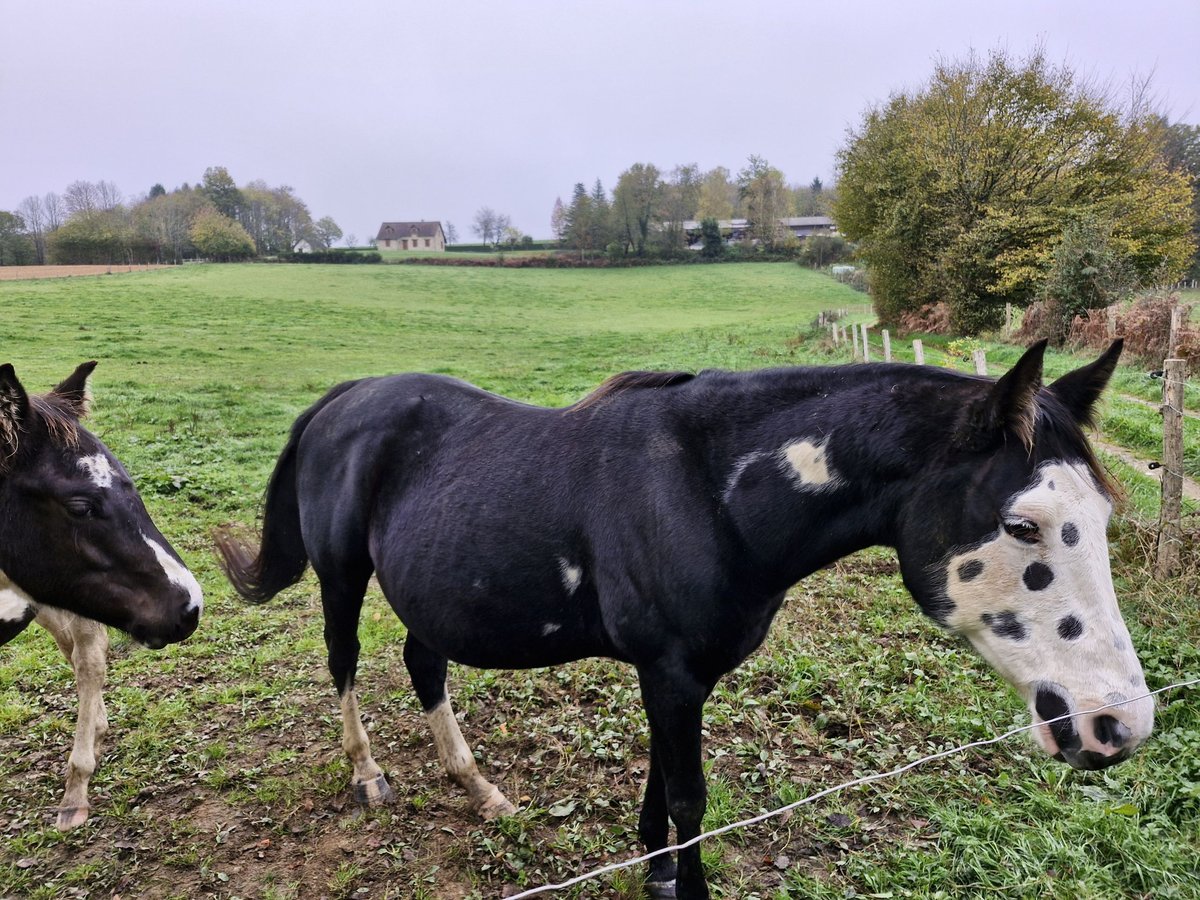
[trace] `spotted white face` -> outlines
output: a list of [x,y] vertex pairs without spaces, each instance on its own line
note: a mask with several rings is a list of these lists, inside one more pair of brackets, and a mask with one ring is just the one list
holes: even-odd
[[[1080,712],[1146,694],[1146,682],[1117,603],[1110,572],[1106,532],[1112,506],[1085,466],[1052,461],[1039,468],[1037,484],[1010,499],[1001,528],[984,542],[949,559],[947,593],[954,606],[944,621],[949,629],[965,636],[1029,704],[1036,723],[1069,712]],[[1075,764],[1072,754],[1085,750],[1105,758],[1129,752],[1149,735],[1153,722],[1153,703],[1141,699],[1105,711],[1103,715],[1064,726],[1041,726],[1035,732],[1041,746],[1052,754],[1064,753]]]

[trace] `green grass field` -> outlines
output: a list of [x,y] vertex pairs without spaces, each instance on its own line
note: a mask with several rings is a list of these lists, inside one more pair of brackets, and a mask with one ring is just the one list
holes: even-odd
[[[266,479],[294,417],[340,379],[405,370],[447,372],[528,402],[572,403],[613,372],[633,368],[742,368],[845,359],[808,328],[819,309],[861,306],[863,295],[791,264],[745,264],[581,271],[430,268],[411,266],[206,266],[125,276],[0,284],[0,361],[11,361],[28,387],[44,390],[85,359],[96,358],[94,428],[131,470],[155,519],[203,582],[207,604],[200,631],[186,643],[155,654],[116,642],[107,692],[111,729],[92,788],[93,819],[65,836],[51,827],[76,708],[70,674],[45,633],[32,628],[0,652],[0,896],[493,898],[510,885],[535,886],[640,852],[635,831],[648,736],[632,672],[602,659],[521,674],[451,668],[451,692],[482,770],[522,806],[518,815],[487,826],[472,819],[459,792],[445,782],[402,666],[402,627],[376,592],[369,596],[362,624],[361,700],[376,754],[401,799],[393,806],[359,815],[350,800],[335,697],[325,669],[319,602],[310,579],[263,607],[247,608],[224,585],[210,548],[213,527],[254,523]],[[1200,692],[1165,696],[1153,740],[1133,761],[1100,773],[1078,773],[1045,758],[1022,739],[927,765],[904,778],[851,790],[704,847],[715,896],[728,898],[959,897],[1200,897]],[[722,683],[707,708],[708,827],[738,820],[843,781],[1026,722],[1023,705],[973,653],[923,620],[901,585],[892,553],[880,549],[852,557],[798,585],[764,647]],[[1113,528],[1118,589],[1152,689],[1200,674],[1196,577],[1159,585],[1147,576],[1143,534],[1129,517]],[[640,868],[564,892],[571,897],[639,897]],[[1050,371],[1065,371],[1079,360],[1053,356]]]

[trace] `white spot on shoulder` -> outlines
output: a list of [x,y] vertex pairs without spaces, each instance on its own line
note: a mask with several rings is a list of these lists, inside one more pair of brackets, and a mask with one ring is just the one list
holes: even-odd
[[546,623],[542,628],[542,636],[548,636],[561,629],[561,625],[557,623]]
[[32,598],[11,581],[0,569],[0,621],[19,621],[25,618],[30,607],[37,608]]
[[573,596],[576,591],[581,584],[583,572],[581,567],[573,565],[565,558],[560,558],[559,563],[562,580],[563,585],[569,596]]
[[202,612],[203,608],[203,599],[201,587],[191,572],[173,557],[156,541],[142,534],[144,541],[152,550],[170,582],[184,589],[190,596],[189,608]]
[[78,463],[80,468],[86,471],[93,483],[100,488],[109,488],[113,483],[114,471],[110,461],[105,455],[99,454],[79,458]]
[[798,489],[805,490],[824,489],[838,486],[842,481],[829,466],[825,443],[818,444],[807,440],[798,440],[785,445],[779,452],[782,464]]

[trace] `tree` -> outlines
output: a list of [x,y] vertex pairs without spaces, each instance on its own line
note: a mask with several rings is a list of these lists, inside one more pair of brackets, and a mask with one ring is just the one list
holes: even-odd
[[204,173],[200,190],[209,200],[219,213],[231,219],[237,219],[244,200],[241,192],[224,166],[208,167]]
[[1188,275],[1192,279],[1200,278],[1200,126],[1177,123],[1169,126],[1165,120],[1160,120],[1163,138],[1163,155],[1168,168],[1181,173],[1189,180],[1193,193],[1192,207],[1193,211],[1192,237],[1198,248],[1193,257]]
[[682,251],[687,240],[683,225],[685,221],[694,219],[698,208],[701,185],[701,177],[698,165],[694,163],[675,167],[663,188],[659,217],[661,222],[660,236],[664,251],[669,255]]
[[728,168],[716,167],[703,175],[699,188],[697,209],[695,214],[698,219],[711,218],[718,220],[731,220],[734,216],[738,187],[731,182]]
[[459,239],[456,227],[453,223],[454,222],[446,221],[444,230],[445,238],[447,244],[457,244]]
[[23,200],[18,208],[18,213],[24,221],[26,228],[33,243],[36,263],[43,265],[46,261],[46,249],[47,213],[43,199],[35,195],[31,195]]
[[876,310],[885,321],[939,300],[948,302],[955,329],[970,333],[999,324],[1006,301],[1025,306],[1037,298],[1067,227],[1088,217],[1112,224],[1110,243],[1142,280],[1177,279],[1192,255],[1190,195],[1186,178],[1162,162],[1160,129],[1134,105],[1124,108],[1076,77],[1069,68],[1051,66],[1040,49],[1016,61],[1003,51],[937,65],[929,83],[916,92],[895,94],[885,106],[869,109],[838,153],[839,183],[833,213],[844,236],[858,243],[858,255],[869,267]]
[[658,221],[661,206],[664,187],[659,171],[653,164],[639,164],[632,166],[620,175],[613,194],[612,213],[617,233],[627,252],[632,251],[638,256],[645,255],[652,222]]
[[475,213],[475,218],[472,229],[484,244],[494,244],[499,238],[500,229],[498,227],[496,211],[489,206],[481,206]]
[[253,256],[255,252],[255,243],[240,223],[233,221],[221,213],[214,207],[206,207],[196,214],[189,230],[190,239],[200,253],[209,258],[224,261],[243,259]]
[[725,246],[719,225],[718,220],[712,217],[706,217],[701,222],[701,233],[702,241],[701,256],[707,259],[717,259],[725,254]]
[[567,231],[568,221],[567,211],[562,202],[561,197],[556,197],[555,203],[551,215],[551,231],[553,236],[556,240],[561,242],[565,239]]
[[1136,288],[1138,279],[1130,260],[1115,244],[1112,238],[1113,224],[1089,216],[1068,224],[1059,243],[1055,246],[1040,296],[1047,305],[1045,330],[1041,335],[1059,346],[1066,340],[1075,317],[1129,298]]
[[152,200],[167,193],[165,187],[160,183],[155,183],[150,189],[147,195],[147,200]]
[[189,230],[192,221],[201,210],[206,208],[215,210],[204,195],[195,190],[181,189],[170,193],[157,196],[138,205],[133,211],[134,229],[148,245],[154,248],[156,254],[155,261],[169,261],[177,263],[194,255],[195,249],[191,241]]
[[313,226],[314,235],[323,249],[330,249],[343,234],[341,229],[331,217],[325,216],[318,220]]
[[26,225],[21,215],[12,212],[0,210],[0,266],[32,264],[36,258],[33,241],[26,230]]
[[764,158],[752,155],[738,177],[738,187],[748,225],[749,237],[768,250],[774,250],[791,236],[779,221],[787,215],[791,205],[782,172],[770,166]]
[[581,256],[594,247],[592,241],[595,235],[592,220],[592,199],[582,182],[578,182],[574,185],[571,204],[566,210],[564,238],[568,246],[581,251]]

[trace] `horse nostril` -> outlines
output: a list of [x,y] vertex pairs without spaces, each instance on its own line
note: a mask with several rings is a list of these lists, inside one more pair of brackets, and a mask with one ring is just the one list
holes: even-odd
[[1101,715],[1096,718],[1093,726],[1096,739],[1102,744],[1118,748],[1124,747],[1131,737],[1130,728],[1111,715]]

